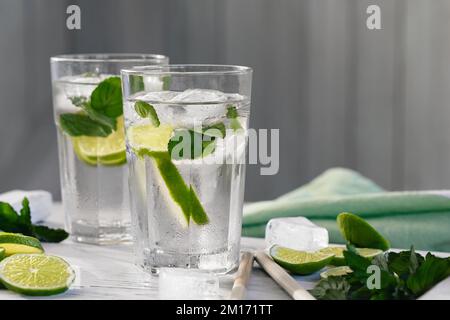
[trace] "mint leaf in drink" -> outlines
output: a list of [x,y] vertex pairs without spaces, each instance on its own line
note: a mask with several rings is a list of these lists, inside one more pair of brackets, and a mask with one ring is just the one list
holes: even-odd
[[231,105],[231,104],[227,106],[227,111],[226,116],[230,121],[230,126],[233,130],[237,130],[242,129],[242,127],[238,119],[239,114],[238,116],[237,108],[233,105]]
[[92,119],[88,115],[82,114],[77,114],[67,113],[60,115],[60,126],[65,132],[71,136],[92,136],[105,137],[112,133],[112,129],[108,126],[102,125],[102,124]]
[[31,213],[28,199],[25,197],[22,202],[22,208],[19,215],[10,204],[4,202],[0,202],[0,230],[5,232],[20,233],[24,235],[35,237],[44,242],[60,242],[68,237],[68,233],[62,229],[52,229],[48,227],[39,225],[33,225],[31,221]]
[[156,127],[159,127],[160,123],[159,119],[157,115],[156,111],[153,106],[143,101],[138,101],[137,100],[134,106],[136,113],[142,118],[149,118],[152,125]]
[[90,103],[85,103],[83,107],[84,112],[85,111],[89,118],[97,122],[102,125],[110,128],[115,131],[117,128],[117,118],[115,118],[109,117],[96,110],[92,108]]
[[162,78],[163,84],[163,90],[165,91],[170,89],[171,81],[172,81],[171,76],[167,75]]
[[68,98],[72,103],[74,106],[79,107],[84,107],[85,104],[88,103],[88,99],[84,96],[71,96],[73,97],[68,97]]
[[145,87],[143,79],[143,77],[138,75],[130,75],[129,78],[130,84],[130,88],[131,94],[133,94],[139,92],[144,91]]
[[116,118],[121,115],[122,115],[123,111],[122,100],[121,81],[119,77],[111,77],[102,81],[94,90],[91,95],[91,107],[98,112],[112,118]]

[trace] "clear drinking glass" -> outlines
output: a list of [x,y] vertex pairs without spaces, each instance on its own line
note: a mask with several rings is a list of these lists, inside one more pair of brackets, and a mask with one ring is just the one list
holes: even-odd
[[61,183],[63,204],[66,220],[66,227],[76,241],[98,244],[116,243],[130,240],[130,218],[127,182],[128,170],[126,165],[125,144],[120,73],[121,69],[139,65],[159,65],[168,63],[168,58],[162,55],[142,54],[85,54],[81,55],[62,55],[51,58],[51,69],[53,93],[54,116],[57,128]]
[[[137,264],[153,273],[157,273],[159,267],[174,267],[200,269],[224,274],[237,266],[239,258],[242,208],[243,204],[247,134],[250,105],[252,71],[249,67],[213,65],[170,65],[159,67],[145,67],[122,70],[127,153],[133,231]],[[152,87],[135,85],[137,83],[154,83]]]

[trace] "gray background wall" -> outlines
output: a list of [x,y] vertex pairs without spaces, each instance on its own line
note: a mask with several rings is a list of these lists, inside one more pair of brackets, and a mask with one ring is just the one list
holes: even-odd
[[[259,167],[251,166],[248,171],[247,200],[273,198],[307,181],[330,166],[346,166],[360,171],[385,187],[395,189],[450,188],[450,35],[450,0],[423,1],[419,0],[189,0],[87,0],[83,1],[49,0],[0,0],[0,192],[15,188],[31,189],[42,188],[50,190],[59,199],[59,184],[56,139],[52,116],[51,93],[48,61],[50,56],[63,53],[104,52],[153,52],[169,55],[172,63],[216,63],[249,65],[255,69],[251,125],[255,128],[280,128],[280,172],[274,176],[259,176]],[[79,4],[82,12],[82,31],[70,31],[65,28],[66,9],[69,4]],[[370,31],[365,27],[366,9],[369,4],[379,4],[382,11],[382,30]]]

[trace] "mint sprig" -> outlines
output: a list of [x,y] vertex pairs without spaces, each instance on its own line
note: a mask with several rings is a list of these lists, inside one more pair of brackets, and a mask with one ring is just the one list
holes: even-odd
[[[344,276],[332,276],[322,280],[310,291],[317,299],[344,300],[359,300],[363,299],[378,300],[396,300],[415,299],[421,296],[439,282],[450,276],[450,258],[439,258],[430,253],[423,257],[415,251],[413,247],[407,251],[403,251],[398,253],[392,252],[379,255],[370,261],[358,255],[351,247],[347,247],[347,251],[344,251],[344,256],[347,264],[354,272]],[[380,287],[372,289],[367,288],[367,281],[372,274],[367,272],[367,266],[374,265],[380,267]]]
[[24,235],[35,237],[44,242],[60,242],[68,237],[68,233],[62,229],[53,229],[46,226],[32,224],[31,219],[31,213],[28,199],[25,197],[22,202],[22,208],[18,214],[11,205],[4,202],[0,202],[0,230],[7,232],[20,233]]
[[60,115],[60,124],[63,131],[71,136],[92,136],[105,137],[112,133],[117,127],[117,118],[123,114],[123,108],[121,86],[121,81],[119,77],[111,77],[101,81],[93,91],[90,98],[80,96],[68,97],[73,105],[81,109],[81,113],[66,113]]

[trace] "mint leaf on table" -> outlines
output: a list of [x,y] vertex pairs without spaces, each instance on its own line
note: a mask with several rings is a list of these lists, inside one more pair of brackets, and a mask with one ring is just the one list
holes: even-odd
[[91,101],[90,103],[92,108],[100,113],[112,118],[115,118],[123,114],[122,98],[121,81],[119,77],[111,77],[102,81],[94,90],[91,95]]
[[406,280],[407,287],[411,290],[413,294],[419,296],[424,293],[436,284],[444,279],[450,275],[450,259],[446,258],[440,258],[428,253],[424,260],[414,273]]
[[65,113],[60,115],[60,126],[65,132],[71,136],[92,136],[105,137],[112,133],[112,129],[108,126],[106,126],[92,119],[88,115],[82,114]]
[[344,277],[336,277],[332,276],[328,278],[321,280],[315,287],[315,288],[309,291],[316,299],[323,300],[347,300],[347,295],[350,289],[350,285]]
[[20,210],[20,214],[16,212],[12,206],[4,202],[0,202],[0,230],[5,232],[20,233],[24,235],[35,237],[44,242],[58,242],[62,241],[68,237],[68,233],[62,229],[54,229],[44,226],[31,224],[31,215],[28,198],[24,198],[22,202],[22,209]]

